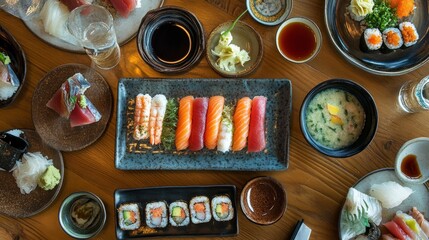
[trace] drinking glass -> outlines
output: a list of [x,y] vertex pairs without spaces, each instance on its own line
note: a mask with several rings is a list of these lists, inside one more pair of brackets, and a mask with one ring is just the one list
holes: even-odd
[[110,69],[116,66],[120,59],[120,49],[117,40],[113,24],[113,18],[109,11],[103,7],[98,5],[82,5],[71,12],[67,22],[67,27],[69,31],[77,40],[84,49],[88,55],[97,66],[102,69]]
[[429,110],[429,76],[427,76],[420,80],[409,81],[403,84],[399,92],[398,99],[399,104],[402,109],[406,112],[411,113]]

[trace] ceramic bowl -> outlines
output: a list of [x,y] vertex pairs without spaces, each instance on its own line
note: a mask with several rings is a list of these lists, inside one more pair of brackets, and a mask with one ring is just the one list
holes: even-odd
[[211,33],[209,37],[207,42],[206,53],[207,58],[210,65],[216,72],[222,76],[227,77],[241,77],[249,74],[253,72],[259,65],[262,59],[263,53],[263,46],[261,36],[256,32],[254,28],[247,24],[239,20],[231,31],[232,36],[233,38],[231,44],[234,44],[245,50],[249,53],[250,59],[247,63],[246,61],[242,67],[239,63],[235,65],[236,69],[235,71],[227,71],[220,68],[216,63],[218,57],[213,54],[212,51],[218,44],[221,33],[229,28],[233,21],[229,21],[221,24],[214,29]]
[[255,223],[263,225],[269,225],[278,221],[284,214],[286,210],[287,198],[285,190],[280,182],[271,177],[258,177],[249,181],[242,190],[240,200],[241,208],[245,216],[250,220]]
[[292,0],[281,0],[267,1],[251,0],[247,0],[246,3],[249,14],[258,22],[265,25],[272,26],[277,25],[283,22],[289,15],[292,9]]
[[[177,7],[168,6],[150,11],[143,17],[137,36],[137,45],[139,53],[145,62],[155,70],[164,73],[178,73],[188,71],[199,62],[204,52],[205,44],[205,33],[202,25],[195,15],[184,9]],[[174,43],[168,40],[174,40],[184,35],[186,43],[186,48],[184,54],[173,60],[162,57],[163,53],[159,53],[160,49],[166,49]],[[164,35],[158,35],[157,30],[164,29],[166,25],[178,26],[174,31],[163,31]],[[159,36],[166,41],[164,47],[157,45],[161,41],[152,41]]]
[[[309,61],[316,57],[320,50],[322,43],[322,35],[320,30],[316,23],[311,20],[307,18],[301,17],[295,17],[287,20],[280,25],[277,31],[276,36],[276,45],[279,53],[287,60],[294,63],[304,63]],[[301,23],[309,27],[314,35],[315,46],[314,49],[310,52],[308,56],[304,58],[294,58],[293,56],[286,53],[282,50],[282,46],[281,42],[284,41],[281,36],[283,31],[290,25],[295,23]],[[308,47],[307,44],[304,45],[305,42],[301,41],[301,38],[296,40],[289,43],[296,48],[301,48]],[[295,40],[294,36],[301,36],[305,35],[301,32],[298,34],[291,34],[288,36]]]
[[[420,137],[408,141],[401,147],[396,156],[395,165],[395,171],[400,180],[406,183],[417,184],[422,184],[427,181],[429,181],[429,168],[425,166],[429,166],[429,138],[425,137]],[[409,158],[414,158],[415,160],[414,165]],[[411,172],[419,173],[421,174],[410,174]]]
[[[59,221],[62,228],[68,235],[74,238],[79,239],[85,239],[93,237],[97,235],[103,228],[105,224],[106,220],[106,210],[104,204],[100,198],[94,194],[89,192],[75,192],[68,196],[63,202],[60,207],[59,214]],[[100,207],[100,211],[99,216],[95,219],[94,224],[91,224],[88,228],[84,229],[77,227],[75,224],[71,214],[74,203],[79,200],[84,198],[88,199],[96,204]]]
[[[364,88],[358,84],[352,81],[343,79],[331,79],[316,85],[306,96],[301,106],[300,113],[300,124],[301,130],[307,142],[318,151],[326,155],[333,157],[343,158],[352,156],[362,151],[369,145],[373,138],[377,129],[378,123],[378,114],[375,102],[369,92]],[[310,134],[307,128],[306,119],[306,111],[310,102],[318,93],[331,88],[343,90],[355,96],[362,106],[364,110],[366,118],[365,119],[365,123],[361,133],[357,140],[350,145],[339,149],[334,149],[326,147],[315,140]]]

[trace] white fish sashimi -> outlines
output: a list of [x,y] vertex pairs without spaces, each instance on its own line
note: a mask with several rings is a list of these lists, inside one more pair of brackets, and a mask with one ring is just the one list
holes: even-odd
[[52,160],[49,160],[43,156],[40,152],[30,153],[24,153],[21,163],[20,161],[17,162],[17,166],[13,172],[13,175],[16,181],[18,187],[19,187],[22,194],[28,194],[36,188],[38,180],[41,175],[46,170],[48,166],[53,165]]
[[388,181],[380,184],[373,184],[370,189],[370,195],[375,198],[381,202],[383,207],[389,209],[398,206],[413,193],[413,190],[407,187],[404,187],[396,182],[392,181]]

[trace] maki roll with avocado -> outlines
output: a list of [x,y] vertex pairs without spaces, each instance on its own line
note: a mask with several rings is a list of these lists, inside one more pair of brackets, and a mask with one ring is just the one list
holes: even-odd
[[134,230],[139,228],[141,224],[139,207],[137,203],[126,203],[128,204],[123,204],[117,209],[118,213],[119,223],[119,227],[123,230]]
[[169,206],[169,211],[170,215],[169,219],[172,226],[186,226],[188,225],[190,221],[189,216],[189,211],[187,203],[183,201],[178,201],[171,203]]
[[211,203],[213,216],[216,221],[227,221],[231,220],[234,216],[234,210],[232,204],[232,203],[229,197],[224,195],[222,196],[217,196],[212,199]]
[[167,211],[167,207],[165,202],[164,201],[160,201],[158,202],[148,203],[146,206],[145,210],[146,216],[146,223],[148,227],[153,228],[162,228],[166,227],[168,222]]
[[191,216],[192,223],[197,224],[209,222],[211,219],[211,213],[209,199],[205,196],[197,196],[193,198],[192,198],[190,202]]

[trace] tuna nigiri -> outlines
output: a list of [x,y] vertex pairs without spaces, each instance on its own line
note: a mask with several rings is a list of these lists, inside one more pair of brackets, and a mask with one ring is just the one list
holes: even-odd
[[216,147],[219,133],[219,129],[221,121],[224,104],[225,100],[223,96],[214,96],[209,99],[207,114],[206,127],[204,136],[204,140],[205,146],[209,149],[213,149]]
[[192,151],[197,151],[202,149],[204,145],[204,136],[206,120],[206,116],[208,107],[208,98],[196,98],[193,103],[192,123],[191,136],[190,134],[189,145],[189,149]]
[[150,95],[146,94],[144,95],[139,93],[136,97],[135,102],[134,127],[134,131],[133,136],[135,140],[148,139],[149,137],[149,123],[151,104],[152,99]]
[[150,142],[152,145],[156,145],[160,143],[161,139],[162,127],[166,109],[167,101],[166,97],[162,94],[158,94],[153,97],[151,104],[149,123]]
[[235,151],[239,151],[243,149],[246,145],[246,143],[249,131],[249,127],[251,110],[251,106],[252,100],[248,97],[243,97],[238,101],[234,115],[233,119],[234,123],[233,143],[232,150]]
[[110,0],[111,3],[117,12],[123,17],[127,18],[130,12],[134,10],[136,6],[136,0]]
[[233,130],[232,111],[232,107],[228,106],[224,106],[223,112],[222,113],[222,117],[220,126],[218,139],[217,146],[217,150],[224,153],[230,150],[232,143]]
[[178,121],[176,131],[176,140],[175,138],[176,149],[179,151],[188,148],[189,144],[189,140],[191,133],[192,114],[194,97],[192,96],[187,96],[179,100],[179,106]]
[[264,149],[266,144],[265,139],[265,127],[264,129],[265,120],[266,106],[267,98],[263,96],[257,96],[253,98],[252,102],[250,122],[248,141],[248,152],[258,152]]

